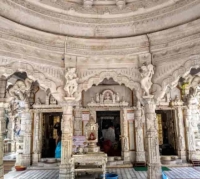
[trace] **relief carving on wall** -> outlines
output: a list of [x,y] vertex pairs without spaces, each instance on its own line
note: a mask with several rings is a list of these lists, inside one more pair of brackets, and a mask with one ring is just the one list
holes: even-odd
[[92,97],[91,102],[87,104],[89,105],[87,106],[127,106],[130,104],[122,99],[120,102],[120,98],[119,93],[116,93],[111,90],[105,90],[100,94],[98,93],[97,92],[95,97]]

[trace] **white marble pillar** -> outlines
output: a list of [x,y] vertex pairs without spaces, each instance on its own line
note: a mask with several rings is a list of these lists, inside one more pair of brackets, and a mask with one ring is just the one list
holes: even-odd
[[183,118],[183,111],[181,106],[179,106],[175,108],[175,112],[176,116],[175,115],[176,120],[174,121],[176,121],[177,131],[177,140],[178,154],[179,158],[183,160],[184,161],[186,160],[186,156],[185,141],[184,123]]
[[73,178],[72,173],[71,160],[72,154],[72,150],[73,140],[72,142],[73,136],[73,102],[74,102],[73,100],[69,98],[65,104],[62,104],[63,114],[61,124],[62,135],[61,144],[61,163],[60,168],[59,179],[69,179]]
[[40,129],[41,131],[40,126],[41,128],[40,123],[40,116],[41,116],[39,112],[37,111],[35,112],[34,113],[34,129],[33,133],[34,131],[33,136],[33,151],[32,160],[33,164],[37,164],[39,162],[40,156],[40,151],[41,153],[40,146]]
[[74,136],[82,136],[82,111],[80,107],[80,105],[77,105],[74,110],[74,116],[75,114],[74,119]]
[[130,161],[129,143],[128,130],[127,112],[126,108],[125,110],[124,108],[122,112],[121,110],[122,115],[121,122],[121,136],[122,150],[122,154],[124,161]]
[[16,144],[14,130],[15,124],[14,120],[14,116],[10,116],[9,120],[11,120],[8,122],[12,121],[11,134],[11,141],[12,139],[11,148],[11,152],[16,152]]
[[23,112],[21,114],[21,124],[23,124],[22,130],[23,140],[23,147],[22,162],[21,160],[22,165],[26,166],[30,166],[31,162],[31,147],[32,131],[32,116],[30,112],[29,111],[29,106],[26,102],[25,104],[25,108]]
[[159,150],[158,131],[158,127],[155,110],[156,108],[156,107],[153,96],[145,96],[143,97],[145,105],[144,112],[145,110],[145,121],[146,131],[147,149],[147,167],[148,165],[147,178],[150,179],[161,179],[161,167]]
[[2,125],[1,121],[6,119],[4,119],[5,115],[5,104],[4,102],[0,102],[0,126],[1,124],[0,129],[0,179],[1,179],[5,178],[3,177],[4,175],[3,160],[3,153],[4,155],[3,150],[3,142],[2,129]]
[[195,156],[196,151],[195,142],[195,138],[193,129],[194,125],[193,127],[192,114],[192,110],[197,106],[193,105],[188,105],[186,109],[184,111],[184,115],[186,130],[186,140],[187,154],[187,158],[189,162],[192,158],[194,154]]
[[135,127],[136,133],[135,131],[136,135],[136,162],[145,162],[146,160],[145,156],[144,143],[143,126],[144,122],[142,118],[142,109],[140,105],[139,104],[135,112]]
[[0,78],[0,179],[3,179],[4,178],[4,174],[3,159],[3,138],[2,133],[4,130],[2,129],[3,127],[2,123],[3,125],[5,121],[5,109],[7,106],[6,101],[5,103],[5,98],[6,88],[7,80],[4,78]]

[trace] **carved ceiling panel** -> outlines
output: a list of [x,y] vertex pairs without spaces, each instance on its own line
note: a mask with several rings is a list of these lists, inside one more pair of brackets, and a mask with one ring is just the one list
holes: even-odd
[[79,0],[75,1],[57,0],[40,0],[31,1],[17,0],[2,0],[0,3],[1,8],[0,13],[1,16],[21,24],[41,30],[58,34],[86,37],[123,37],[156,31],[167,28],[187,22],[190,20],[197,19],[200,15],[200,1],[198,0],[138,0],[121,0],[111,1]]

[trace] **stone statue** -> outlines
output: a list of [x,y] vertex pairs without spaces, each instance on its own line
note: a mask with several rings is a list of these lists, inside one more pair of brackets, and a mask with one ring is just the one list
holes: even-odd
[[124,151],[128,151],[129,150],[128,143],[128,137],[124,136],[123,138],[122,136],[123,147]]
[[116,102],[119,102],[120,101],[119,94],[118,92],[116,95]]
[[96,102],[99,103],[100,102],[100,98],[99,93],[96,93]]
[[40,98],[38,97],[35,104],[39,105],[42,104]]
[[67,96],[70,97],[74,97],[74,93],[77,91],[78,87],[78,78],[76,72],[76,68],[68,68],[68,69],[65,75],[66,80],[66,84],[64,88],[67,92]]
[[113,94],[113,100],[112,98],[114,104],[115,102],[116,104],[116,96],[117,95]]
[[151,64],[147,65],[145,62],[141,67],[140,69],[141,77],[142,78],[141,81],[141,86],[144,91],[145,95],[147,96],[149,95],[149,91],[152,85],[152,84],[151,80],[154,73],[153,65]]
[[103,104],[103,96],[104,95],[100,94],[100,103]]
[[24,81],[22,80],[18,80],[8,91],[8,92],[11,97],[15,97],[19,100],[23,101],[27,101],[29,99],[31,84],[32,86],[32,80],[28,78],[27,77]]

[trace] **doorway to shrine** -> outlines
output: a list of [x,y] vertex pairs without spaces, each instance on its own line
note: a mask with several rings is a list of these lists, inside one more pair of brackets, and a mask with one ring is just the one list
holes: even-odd
[[163,155],[177,155],[176,137],[175,126],[175,117],[174,110],[157,110],[156,112],[157,116],[158,128],[159,144],[160,154]]
[[121,145],[120,134],[121,136],[120,127],[120,111],[98,111],[96,112],[97,122],[99,126],[98,135],[98,139],[99,143],[98,144],[100,147],[101,151],[105,152],[109,156],[121,156]]
[[58,142],[58,140],[61,140],[60,134],[61,128],[61,123],[62,113],[60,112],[56,112],[52,113],[43,113],[44,117],[43,115],[42,132],[42,158],[54,158],[55,156],[55,152],[56,146]]

